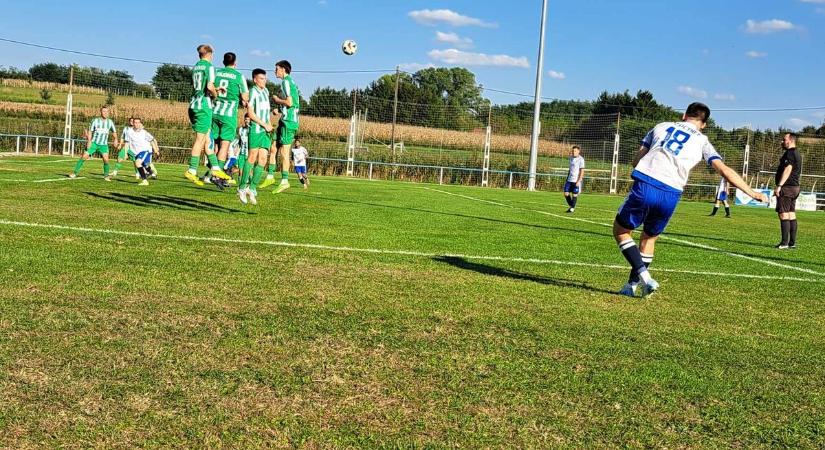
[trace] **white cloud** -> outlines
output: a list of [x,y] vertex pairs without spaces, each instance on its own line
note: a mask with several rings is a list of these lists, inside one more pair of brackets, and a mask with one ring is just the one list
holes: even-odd
[[759,21],[748,19],[744,27],[745,32],[752,34],[769,34],[784,31],[794,30],[798,27],[789,21],[774,19]]
[[803,3],[820,4],[825,4],[825,0],[799,0]]
[[326,6],[328,4],[327,0],[320,0],[316,3],[321,6]]
[[791,118],[784,121],[784,125],[794,130],[798,130],[807,126],[811,126],[813,124],[806,120],[798,118]]
[[696,99],[707,99],[708,95],[707,91],[691,86],[682,85],[677,87],[677,91],[681,93]]
[[211,35],[207,34],[203,34],[199,36],[201,37],[200,38],[204,40],[212,40],[215,38]]
[[554,79],[561,80],[567,79],[566,78],[566,74],[562,72],[560,72],[553,70],[549,70],[548,75],[549,76]]
[[469,66],[491,66],[510,67],[529,68],[530,65],[526,57],[515,57],[507,55],[490,55],[482,53],[467,52],[456,49],[439,50],[435,49],[429,52],[428,55],[431,59],[449,64]]
[[820,120],[825,120],[825,111],[819,111],[812,113],[811,116]]
[[400,69],[407,72],[416,72],[423,69],[430,68],[435,68],[436,66],[431,63],[421,64],[423,63],[403,63],[399,65]]
[[709,49],[706,48],[701,50],[701,53],[706,56],[710,54],[711,53],[710,49]]
[[268,57],[272,54],[268,51],[258,49],[254,49],[249,53],[253,56],[260,57]]
[[725,101],[735,101],[736,99],[735,95],[733,94],[722,93],[718,93],[714,94],[714,100]]
[[745,53],[748,58],[755,59],[764,58],[768,56],[767,52],[763,52],[752,50],[749,51]]
[[467,48],[472,47],[473,43],[472,39],[459,36],[458,34],[451,32],[445,33],[440,31],[436,31],[436,41],[453,45],[459,48]]
[[408,16],[419,24],[431,26],[442,23],[458,27],[465,26],[475,26],[491,28],[496,28],[498,24],[486,22],[480,19],[462,15],[449,9],[441,9],[435,10],[425,9],[408,12]]

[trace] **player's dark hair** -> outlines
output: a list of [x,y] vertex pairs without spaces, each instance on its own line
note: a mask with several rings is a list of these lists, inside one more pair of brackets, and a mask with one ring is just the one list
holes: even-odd
[[223,58],[223,62],[224,66],[230,66],[235,64],[236,62],[236,54],[232,52],[228,52],[224,54]]
[[688,118],[700,120],[703,123],[707,123],[711,113],[710,108],[706,105],[700,102],[694,102],[688,106],[688,107],[684,115]]
[[139,117],[133,117],[131,118],[134,122],[135,120],[143,122],[141,121],[143,120]]
[[200,57],[213,53],[213,50],[211,46],[206,44],[202,44],[197,47],[197,51]]
[[292,68],[290,63],[286,60],[282,60],[276,63],[276,67],[280,67],[284,69],[287,74],[291,74],[291,72]]
[[577,145],[575,145],[571,148],[574,150],[577,150],[575,149],[581,150],[581,147]]
[[260,68],[257,68],[252,71],[252,76],[253,78],[257,76],[258,75],[266,75],[266,71],[265,70]]
[[798,139],[799,135],[795,132],[786,132],[785,135],[790,137],[793,142],[796,143]]

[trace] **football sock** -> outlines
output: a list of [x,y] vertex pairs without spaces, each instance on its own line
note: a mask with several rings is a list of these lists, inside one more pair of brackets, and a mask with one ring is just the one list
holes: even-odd
[[[640,253],[644,264],[646,269],[648,269],[652,263],[654,255],[648,254]],[[640,281],[639,277],[631,270],[628,282],[632,284],[638,284]]]
[[273,163],[269,163],[271,164],[268,164],[267,171],[268,176],[274,177],[274,174],[276,170],[277,166],[277,165]]
[[190,157],[189,166],[189,172],[195,174],[197,173],[197,169],[200,161],[200,157],[198,156],[192,156]]
[[219,168],[218,162],[217,158],[213,152],[212,154],[208,155],[207,156],[208,161],[211,169]]
[[576,206],[578,197],[576,196],[571,196],[571,208],[575,208]]
[[257,187],[260,182],[262,177],[263,177],[264,171],[263,167],[259,166],[255,166],[253,175],[251,185]]
[[107,162],[104,162],[103,165],[103,171],[104,177],[105,177],[109,176],[110,166],[111,165]]
[[122,165],[122,163],[118,162],[116,162],[115,167],[115,171],[119,171],[121,169]]
[[564,196],[565,200],[569,207],[572,207],[571,198],[570,196]]
[[305,184],[305,179],[303,178],[299,178],[300,183],[303,185]]
[[791,220],[781,220],[781,240],[780,245],[787,245],[789,242],[790,229],[791,225],[790,224]]
[[636,274],[640,279],[646,283],[652,280],[648,272],[639,249],[636,244],[632,239],[629,239],[618,244],[623,255],[632,268],[632,272]]
[[281,171],[281,176],[282,182],[287,181],[289,176],[289,172],[287,171]]
[[120,150],[118,154],[118,160],[125,160],[127,155],[127,152],[125,148],[124,148]]
[[729,206],[725,206],[725,208],[726,216],[730,216],[730,208]]
[[74,172],[76,175],[79,174],[80,171],[85,162],[86,161],[82,158],[80,158],[76,164],[75,169],[74,167]]
[[141,179],[146,180],[148,176],[147,172],[145,167],[141,166],[139,167],[138,168],[138,172],[140,173]]
[[243,154],[238,156],[237,163],[236,163],[238,168],[242,171],[246,163],[246,159],[247,159],[246,155]]
[[252,166],[251,162],[247,160],[242,168],[240,186],[241,188],[245,188],[249,186],[249,184],[251,177],[252,170]]
[[797,234],[797,219],[787,221],[789,222],[789,245],[794,244],[795,246]]
[[714,206],[711,214],[709,215],[711,216],[715,216],[718,211],[719,207],[718,206]]

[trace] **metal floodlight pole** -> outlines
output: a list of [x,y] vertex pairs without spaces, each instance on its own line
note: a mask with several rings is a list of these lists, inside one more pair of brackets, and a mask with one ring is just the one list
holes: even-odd
[[395,153],[395,134],[397,118],[398,103],[398,99],[400,76],[400,66],[396,66],[396,70],[394,92],[393,115],[392,127],[391,132],[391,143],[393,154]]
[[540,35],[538,59],[537,65],[533,124],[532,129],[530,155],[528,174],[528,191],[535,191],[536,179],[540,125],[541,96],[543,72],[545,40],[546,16],[548,0],[543,0],[542,5]]

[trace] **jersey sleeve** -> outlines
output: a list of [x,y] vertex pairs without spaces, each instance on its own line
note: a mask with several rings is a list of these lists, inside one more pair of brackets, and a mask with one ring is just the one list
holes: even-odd
[[585,168],[585,159],[583,158],[581,158],[580,163],[580,168],[583,169]]
[[146,140],[147,142],[151,142],[155,140],[154,136],[147,131],[146,134]]
[[291,92],[290,88],[290,84],[288,80],[284,79],[282,82],[281,87],[283,98],[286,99],[290,97]]
[[209,66],[208,74],[208,78],[207,82],[209,83],[210,82],[214,84],[216,77],[216,72],[214,66]]
[[93,120],[90,124],[88,128],[88,131],[93,132],[95,128],[95,120]]
[[712,144],[708,140],[703,144],[702,151],[703,158],[709,165],[715,160],[722,160],[721,156],[718,153]]
[[249,90],[245,76],[246,75],[241,74],[239,84],[240,82],[240,93],[249,93]]
[[109,120],[109,128],[111,132],[117,134],[116,131],[116,126],[115,126],[113,121],[111,120]]
[[640,144],[641,146],[646,148],[649,149],[652,147],[653,143],[654,130],[652,129],[651,129],[642,140]]

